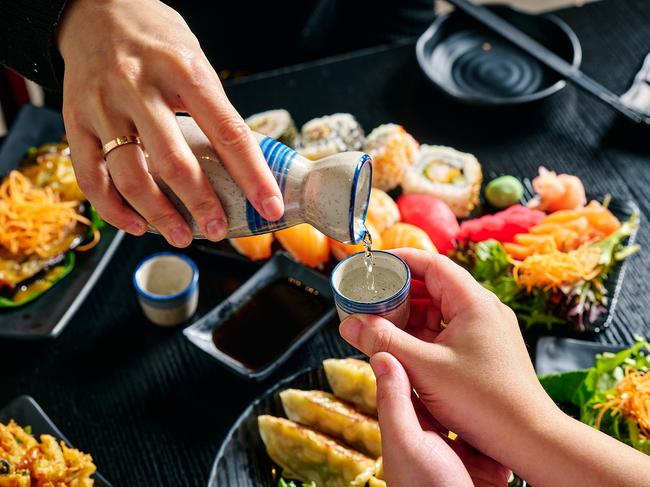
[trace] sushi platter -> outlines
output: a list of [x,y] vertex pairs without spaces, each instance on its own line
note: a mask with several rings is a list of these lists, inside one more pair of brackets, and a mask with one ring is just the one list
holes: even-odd
[[[582,181],[575,175],[560,174],[540,166],[538,174],[522,180],[510,175],[490,173],[487,179],[481,164],[475,156],[446,146],[420,144],[403,126],[393,123],[380,125],[364,136],[364,130],[352,114],[340,113],[309,120],[299,131],[287,110],[270,110],[247,118],[250,127],[292,145],[297,152],[312,160],[347,150],[363,150],[373,157],[373,187],[366,216],[366,227],[372,238],[374,249],[415,248],[447,255],[465,268],[480,282],[516,311],[523,329],[549,331],[559,335],[594,334],[605,328],[610,322],[627,258],[638,249],[635,239],[639,224],[638,209],[634,203],[621,201],[605,195],[587,195]],[[329,274],[335,262],[363,249],[362,244],[348,245],[330,239],[308,224],[302,224],[273,233],[229,240],[230,249],[253,261],[267,261],[278,249],[284,249],[298,262]]]

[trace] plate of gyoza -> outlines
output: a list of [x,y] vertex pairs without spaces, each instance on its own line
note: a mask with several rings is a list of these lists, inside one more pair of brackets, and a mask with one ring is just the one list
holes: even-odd
[[[341,359],[330,358],[323,361],[322,366],[306,369],[278,383],[253,402],[241,415],[228,433],[216,457],[208,483],[209,487],[225,486],[240,487],[387,487],[383,477],[380,431],[377,416],[375,376],[369,363],[361,358],[350,357]],[[525,486],[520,479],[514,478],[511,486]]]

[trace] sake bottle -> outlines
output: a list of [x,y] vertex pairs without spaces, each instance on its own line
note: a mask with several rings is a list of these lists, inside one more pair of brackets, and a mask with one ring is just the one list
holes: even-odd
[[[265,219],[254,209],[219,159],[209,140],[191,117],[178,116],[177,120],[184,136],[220,200],[227,217],[228,225],[227,239],[271,232],[302,223],[309,223],[327,236],[345,243],[358,243],[366,233],[364,224],[371,188],[372,171],[370,157],[362,152],[344,152],[315,161],[308,160],[290,148],[273,139],[254,132],[268,165],[277,181],[284,201],[285,212],[281,220],[271,222]],[[195,238],[205,238],[187,210],[168,187],[162,188],[191,226]]]

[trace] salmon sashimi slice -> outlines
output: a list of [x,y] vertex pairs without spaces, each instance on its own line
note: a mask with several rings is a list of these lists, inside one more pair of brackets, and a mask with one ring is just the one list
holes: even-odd
[[425,231],[413,225],[399,222],[391,227],[382,234],[382,244],[385,249],[392,249],[405,247],[425,250],[437,253],[437,249]]
[[330,245],[327,237],[309,224],[301,224],[275,232],[275,236],[281,244],[292,256],[296,260],[310,267],[322,269],[329,258],[330,252]]
[[272,246],[274,238],[272,233],[230,239],[229,242],[237,252],[245,256],[254,261],[267,259],[271,257],[272,253]]

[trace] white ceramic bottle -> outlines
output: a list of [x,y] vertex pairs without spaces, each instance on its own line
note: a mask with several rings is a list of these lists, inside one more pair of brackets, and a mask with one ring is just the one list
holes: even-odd
[[[285,207],[284,217],[275,222],[267,221],[254,209],[220,161],[208,139],[191,117],[178,116],[177,119],[182,132],[219,198],[228,219],[228,238],[247,236],[274,231],[301,223],[308,223],[330,237],[345,243],[357,243],[363,238],[365,231],[364,224],[371,187],[372,173],[370,157],[362,152],[347,152],[333,155],[317,161],[311,161],[301,156],[295,151],[271,138],[255,133],[268,164],[277,181],[283,196]],[[195,238],[205,238],[186,209],[169,188],[162,187],[192,227]]]

